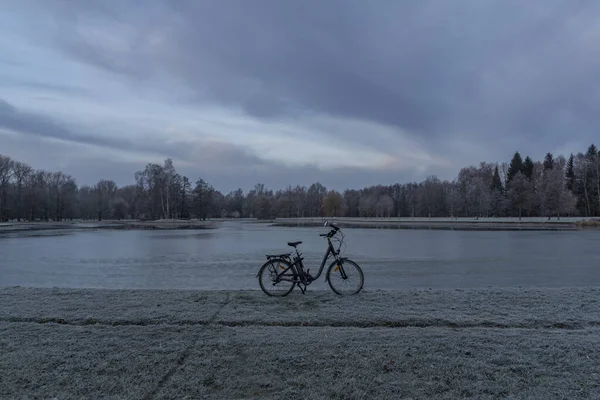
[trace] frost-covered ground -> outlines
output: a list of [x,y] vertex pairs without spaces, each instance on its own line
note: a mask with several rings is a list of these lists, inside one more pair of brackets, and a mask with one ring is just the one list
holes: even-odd
[[0,398],[55,398],[60,399],[103,398],[149,399],[154,398],[280,398],[284,399],[307,398],[356,399],[387,398],[487,398],[600,399],[600,288],[575,289],[412,290],[388,292],[366,292],[346,299],[325,291],[309,291],[305,296],[295,291],[287,298],[271,298],[258,291],[226,292],[172,291],[127,291],[7,288],[0,290]]

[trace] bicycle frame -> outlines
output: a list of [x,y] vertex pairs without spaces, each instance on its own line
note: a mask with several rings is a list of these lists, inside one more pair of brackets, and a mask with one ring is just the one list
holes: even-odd
[[309,277],[310,281],[314,281],[320,277],[323,271],[327,261],[332,254],[337,261],[340,251],[336,252],[334,247],[331,242],[330,238],[327,238],[328,243],[328,247],[326,252],[322,260],[318,273],[314,276],[308,272],[309,270],[304,271],[304,265],[303,261],[304,257],[301,256],[296,247],[296,256],[290,266],[290,268],[294,268],[296,265],[300,265],[300,270],[296,269],[295,273],[301,278],[305,276]]

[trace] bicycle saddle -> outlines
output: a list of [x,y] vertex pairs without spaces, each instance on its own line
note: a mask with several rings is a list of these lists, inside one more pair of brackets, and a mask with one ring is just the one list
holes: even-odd
[[287,244],[290,246],[295,247],[300,244],[302,243],[302,241],[299,241],[295,242],[288,242]]

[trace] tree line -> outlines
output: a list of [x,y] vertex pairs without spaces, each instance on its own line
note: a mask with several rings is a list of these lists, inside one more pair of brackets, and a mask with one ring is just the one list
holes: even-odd
[[446,181],[430,175],[424,181],[371,186],[361,189],[348,189],[342,192],[331,190],[317,182],[309,186],[292,186],[274,191],[259,183],[245,194],[240,188],[224,195],[201,178],[192,183],[189,178],[178,173],[171,159],[166,159],[163,164],[148,163],[143,170],[135,172],[133,184],[119,187],[111,180],[102,179],[94,185],[78,185],[73,177],[60,171],[54,172],[34,169],[25,163],[0,155],[0,220],[55,221],[78,219],[95,220],[113,219],[232,218],[346,217],[475,217],[536,216],[547,217],[600,215],[600,154],[596,146],[591,144],[585,153],[571,154],[568,159],[548,153],[542,161],[535,161],[516,152],[509,163],[486,163],[462,168],[454,180]]

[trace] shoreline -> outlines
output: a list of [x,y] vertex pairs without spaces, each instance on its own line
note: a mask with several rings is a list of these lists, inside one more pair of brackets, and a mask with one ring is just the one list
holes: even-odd
[[326,219],[342,228],[385,229],[415,229],[438,230],[466,230],[503,231],[575,231],[589,229],[600,229],[600,218],[563,218],[559,220],[536,217],[519,219],[514,218],[387,218],[301,218],[275,219],[270,221],[272,226],[287,227],[313,227],[322,226]]
[[72,399],[85,397],[136,398],[290,398],[407,398],[420,399],[493,398],[585,399],[600,395],[600,299],[600,288],[526,289],[471,289],[368,291],[347,298],[326,291],[293,292],[285,298],[272,298],[259,291],[134,290],[79,289],[0,287],[0,368],[3,372],[0,398],[30,397]]
[[600,219],[583,217],[555,219],[550,220],[538,217],[532,218],[484,218],[478,219],[470,218],[332,218],[280,218],[263,220],[253,219],[210,219],[205,221],[197,220],[159,220],[151,221],[129,220],[105,220],[101,221],[89,220],[59,221],[13,222],[0,223],[0,234],[30,232],[52,230],[94,230],[98,229],[131,230],[215,229],[225,222],[261,224],[276,227],[321,227],[326,219],[342,228],[379,229],[455,230],[464,231],[478,230],[483,231],[569,231],[592,230],[600,229]]
[[160,230],[183,229],[215,229],[216,225],[214,220],[209,221],[191,220],[160,220],[150,221],[128,220],[105,220],[101,221],[87,220],[76,220],[72,221],[46,221],[24,222],[14,222],[0,223],[0,235],[4,233],[15,233],[30,232],[52,230],[93,230],[102,229],[125,230]]

